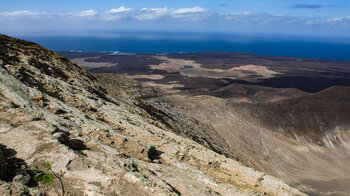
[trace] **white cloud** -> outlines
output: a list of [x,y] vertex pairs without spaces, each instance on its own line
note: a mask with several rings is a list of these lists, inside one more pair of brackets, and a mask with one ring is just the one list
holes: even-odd
[[106,13],[115,14],[116,13],[120,13],[127,12],[132,10],[132,8],[127,8],[123,6],[122,6],[118,8],[114,8],[112,9],[107,11]]
[[97,15],[99,13],[92,9],[88,9],[90,10],[85,10],[80,12],[76,14],[76,16],[81,17],[92,17]]
[[203,8],[200,7],[200,6],[196,6],[192,8],[181,8],[176,10],[171,13],[174,14],[191,14],[195,13],[206,12],[207,10]]
[[23,11],[14,11],[12,12],[4,12],[0,13],[0,15],[5,16],[11,16],[9,17],[14,16],[32,16],[39,15],[41,14],[37,12]]
[[204,20],[211,16],[213,14],[209,12],[210,11],[199,6],[194,6],[196,7],[188,8],[182,8],[174,10],[171,13],[171,17],[175,19],[184,19],[190,21],[195,21]]
[[190,8],[184,8],[174,9],[166,7],[160,8],[150,8],[134,9],[121,6],[121,7],[108,10],[100,13],[92,9],[74,13],[52,13],[24,11],[4,12],[0,12],[0,22],[6,23],[8,21],[48,21],[57,22],[61,21],[68,22],[84,22],[84,20],[94,20],[98,22],[125,21],[162,21],[170,24],[185,21],[193,21],[194,25],[196,20],[209,23],[220,23],[227,26],[231,24],[269,25],[280,24],[290,25],[289,24],[304,26],[312,26],[314,25],[350,27],[350,16],[339,17],[335,18],[318,18],[310,19],[290,17],[289,16],[255,12],[232,12],[227,14],[217,13],[207,9],[197,6]]
[[324,19],[305,20],[304,23],[306,25],[319,25],[336,26],[345,26],[350,27],[350,16],[345,16],[347,17],[339,17]]
[[140,9],[138,13],[135,13],[135,15],[133,15],[133,17],[139,20],[153,20],[158,19],[165,16],[169,15],[170,11],[167,7],[162,7],[164,8],[144,8]]
[[281,23],[287,23],[293,20],[294,19],[287,16],[281,15],[273,15],[265,13],[253,12],[230,12],[232,13],[222,15],[222,16],[225,20],[243,23],[262,24]]
[[332,23],[335,24],[333,23],[337,24],[340,23],[345,24],[349,24],[350,26],[350,16],[346,16],[348,17],[341,17],[331,18],[325,21],[328,23]]
[[109,10],[105,12],[100,14],[99,19],[108,21],[119,20],[124,19],[130,17],[131,13],[129,12],[132,12],[132,8],[127,8],[123,6],[122,6],[118,8],[114,8]]

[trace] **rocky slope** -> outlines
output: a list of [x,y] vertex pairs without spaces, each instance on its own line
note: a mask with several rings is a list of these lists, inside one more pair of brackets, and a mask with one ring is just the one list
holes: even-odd
[[[296,186],[300,189],[312,195],[348,195],[350,191],[348,184],[350,183],[350,169],[349,165],[350,159],[350,87],[340,86],[334,86],[317,93],[310,94],[293,89],[279,89],[245,85],[245,89],[263,89],[250,97],[251,103],[230,98],[224,99],[205,95],[197,96],[190,95],[184,96],[179,95],[180,93],[165,94],[153,88],[135,81],[111,74],[98,74],[99,82],[105,86],[108,92],[117,86],[130,96],[134,96],[143,101],[141,106],[147,110],[152,116],[167,124],[169,130],[193,140],[221,154],[242,162],[259,170],[278,177]],[[272,94],[278,95],[274,99],[270,99]],[[288,93],[280,95],[284,92]]]
[[[132,96],[117,86],[103,88],[96,77],[55,53],[32,43],[0,35],[0,113],[1,175],[0,187],[1,195],[13,195],[28,194],[37,195],[41,192],[51,195],[60,195],[60,185],[56,180],[52,186],[38,185],[30,180],[30,169],[47,161],[51,162],[54,171],[64,170],[66,173],[63,179],[67,195],[265,195],[305,195],[296,189],[291,187],[280,180],[221,155],[193,141],[180,136],[173,132],[181,132],[181,128],[172,126],[160,118],[155,109],[137,96]],[[197,138],[203,140],[207,137],[204,133]],[[139,92],[139,88],[134,87],[135,93]]]
[[[311,195],[348,195],[350,191],[348,184],[350,183],[349,148],[350,136],[349,132],[350,122],[350,87],[335,86],[315,94],[303,94],[287,99],[274,101],[253,103],[237,102],[230,99],[223,99],[206,95],[194,96],[168,95],[135,81],[123,79],[119,76],[111,74],[98,74],[100,83],[105,84],[108,90],[115,86],[122,88],[125,93],[142,99],[154,116],[163,121],[169,126],[171,131],[189,138],[211,149],[259,170],[278,177],[294,185]],[[141,86],[143,90],[135,91]]]
[[200,122],[210,125],[211,129],[203,130],[207,133],[223,139],[215,142],[226,145],[225,149],[229,151],[229,155],[235,157],[249,165],[285,180],[295,185],[300,185],[299,188],[311,194],[318,195],[348,195],[349,191],[350,157],[349,111],[347,98],[334,97],[329,101],[321,94],[322,98],[317,98],[320,94],[291,100],[264,104],[251,104],[235,103],[225,100],[208,96],[187,97],[186,101],[181,97],[172,97],[176,110],[190,118],[194,118]]

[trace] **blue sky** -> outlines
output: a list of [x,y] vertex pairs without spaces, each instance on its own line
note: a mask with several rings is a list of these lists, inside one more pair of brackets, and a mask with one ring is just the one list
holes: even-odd
[[204,0],[200,1],[190,0],[154,0],[150,1],[142,0],[64,0],[57,1],[40,0],[0,0],[0,33],[29,35],[34,34],[66,34],[100,32],[137,31],[177,31],[194,32],[251,33],[260,33],[323,36],[338,37],[350,37],[350,0],[344,0],[218,0]]

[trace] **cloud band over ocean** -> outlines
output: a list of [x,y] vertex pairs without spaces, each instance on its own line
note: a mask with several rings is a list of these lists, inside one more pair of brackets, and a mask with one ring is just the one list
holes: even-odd
[[5,30],[14,28],[16,24],[27,25],[39,23],[45,28],[45,24],[51,28],[53,23],[60,25],[67,24],[96,25],[96,28],[101,28],[101,24],[97,25],[97,23],[102,23],[111,25],[119,23],[128,24],[155,23],[160,24],[164,24],[164,27],[168,28],[174,25],[180,26],[184,24],[188,27],[195,26],[203,26],[208,25],[211,27],[219,26],[227,29],[240,27],[257,25],[266,28],[275,28],[278,26],[289,26],[307,28],[313,27],[331,28],[336,28],[350,30],[350,16],[330,18],[303,18],[293,17],[282,14],[272,14],[261,12],[237,12],[221,13],[198,6],[177,9],[165,7],[157,8],[146,8],[136,9],[120,6],[119,8],[115,8],[102,12],[98,12],[93,9],[84,10],[79,12],[61,13],[55,13],[24,11],[0,12],[0,22]]

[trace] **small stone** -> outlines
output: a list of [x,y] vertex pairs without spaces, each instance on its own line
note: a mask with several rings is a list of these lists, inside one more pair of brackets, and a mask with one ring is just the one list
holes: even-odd
[[13,183],[20,183],[26,185],[28,184],[30,180],[30,176],[29,174],[25,172],[22,172],[18,174],[13,178]]

